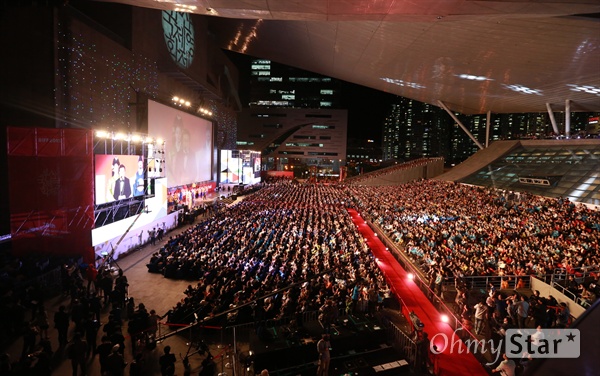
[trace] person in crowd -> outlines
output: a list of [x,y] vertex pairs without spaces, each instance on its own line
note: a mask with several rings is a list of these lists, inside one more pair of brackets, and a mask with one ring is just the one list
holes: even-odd
[[175,372],[175,367],[176,359],[175,355],[171,353],[171,347],[167,345],[163,350],[164,354],[160,356],[159,361],[160,368],[162,376],[173,376]]
[[510,360],[504,352],[503,354],[503,359],[500,363],[496,368],[492,370],[492,373],[499,373],[503,376],[515,376],[516,365],[514,361],[511,358]]
[[122,354],[120,352],[119,345],[117,344],[112,347],[111,353],[106,360],[106,372],[108,376],[124,376],[124,370],[127,365]]
[[529,304],[526,297],[523,295],[521,295],[520,298],[515,304],[517,307],[517,318],[518,326],[521,330],[522,329],[526,328],[526,321],[528,317],[529,313]]
[[330,352],[331,348],[330,339],[330,334],[323,334],[321,339],[317,342],[318,360],[317,376],[329,376],[329,369],[331,357]]
[[67,345],[68,340],[67,339],[69,324],[69,315],[66,311],[66,307],[64,305],[60,305],[58,311],[54,315],[54,325],[58,333],[58,337],[59,345],[61,348]]
[[86,341],[82,337],[80,332],[76,332],[72,341],[69,345],[67,351],[68,358],[71,360],[72,372],[73,376],[78,376],[78,370],[81,370],[81,374],[82,376],[86,375],[87,363],[86,353],[87,345]]
[[474,307],[475,311],[474,315],[475,321],[475,334],[481,335],[485,329],[484,324],[488,315],[488,307],[483,301],[479,301]]
[[133,361],[130,365],[130,369],[129,376],[143,376],[144,374],[143,370],[144,366],[143,353],[140,352],[135,355],[135,357]]
[[100,372],[103,376],[107,370],[107,361],[108,357],[111,353],[114,345],[111,342],[109,336],[105,335],[101,338],[101,343],[95,350],[95,354],[98,354],[100,367]]

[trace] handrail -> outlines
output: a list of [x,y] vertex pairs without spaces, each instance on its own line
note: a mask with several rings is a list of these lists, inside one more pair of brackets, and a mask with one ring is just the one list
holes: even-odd
[[[438,311],[447,315],[449,320],[448,324],[452,327],[455,332],[461,332],[465,335],[460,337],[462,341],[479,341],[479,339],[470,329],[469,323],[458,317],[454,311],[439,297],[435,293],[424,279],[425,274],[420,269],[413,265],[411,261],[400,251],[395,243],[389,238],[385,232],[381,231],[380,227],[370,221],[365,221],[379,234],[378,236],[385,244],[387,248],[392,248],[397,252],[394,252],[398,261],[406,271],[413,273],[414,277],[413,281],[433,304]],[[473,352],[473,354],[484,367],[487,362],[479,352]],[[408,322],[413,322],[409,318]],[[528,276],[519,276],[523,278]]]

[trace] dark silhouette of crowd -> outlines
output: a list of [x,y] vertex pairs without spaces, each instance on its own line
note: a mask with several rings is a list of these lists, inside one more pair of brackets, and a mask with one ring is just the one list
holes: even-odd
[[[90,360],[97,355],[103,375],[122,375],[126,364],[123,355],[126,346],[130,346],[134,356],[143,350],[140,346],[153,346],[159,318],[153,310],[147,312],[143,304],[135,305],[132,297],[128,296],[128,281],[122,270],[112,263],[100,261],[100,268],[96,271],[94,265],[83,264],[81,260],[61,259],[59,278],[60,286],[56,292],[60,306],[52,315],[45,309],[52,292],[40,283],[40,275],[32,276],[34,282],[20,282],[14,279],[6,280],[3,289],[1,312],[9,325],[3,326],[3,341],[13,341],[20,335],[24,341],[19,359],[11,359],[8,353],[0,355],[0,375],[50,375],[53,371],[57,361],[66,358],[72,365],[73,375],[86,374]],[[56,330],[58,343],[52,343],[49,332]],[[108,313],[107,322],[100,322],[101,313]],[[138,361],[134,367],[140,369],[141,357],[136,357]],[[5,347],[10,342],[2,342]]]

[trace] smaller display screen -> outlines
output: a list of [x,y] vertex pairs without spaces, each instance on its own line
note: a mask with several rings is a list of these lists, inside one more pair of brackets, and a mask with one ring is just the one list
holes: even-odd
[[95,201],[96,205],[107,203],[139,196],[145,196],[147,191],[145,162],[143,156],[133,155],[95,155]]

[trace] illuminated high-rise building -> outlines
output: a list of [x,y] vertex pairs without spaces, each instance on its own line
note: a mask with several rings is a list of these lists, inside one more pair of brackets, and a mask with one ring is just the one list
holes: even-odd
[[252,59],[250,69],[250,88],[249,107],[266,107],[305,108],[340,109],[341,84],[339,80],[279,64],[263,59]]
[[347,126],[347,110],[340,108],[341,82],[332,78],[278,64],[262,59],[253,59],[250,63],[249,96],[248,100],[239,116],[239,123],[237,144],[239,148],[261,151],[263,155],[263,169],[273,170],[293,171],[300,178],[310,170],[325,176],[337,175],[346,160]]

